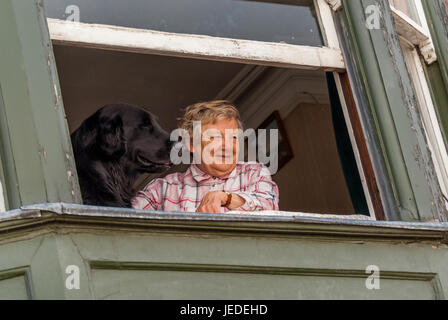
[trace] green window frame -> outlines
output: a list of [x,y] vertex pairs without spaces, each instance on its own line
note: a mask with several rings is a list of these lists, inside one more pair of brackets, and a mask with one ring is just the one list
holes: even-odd
[[[431,165],[431,158],[428,153],[422,127],[414,107],[414,94],[401,51],[394,37],[396,33],[391,12],[386,0],[366,1],[343,0],[343,2],[329,1],[336,11],[332,13],[343,49],[347,70],[361,120],[364,136],[368,138],[368,151],[372,161],[387,219],[392,220],[419,221],[447,220],[446,208],[441,205],[440,189]],[[0,60],[0,84],[2,91],[0,110],[3,119],[0,123],[2,141],[0,155],[3,160],[2,177],[6,190],[8,210],[28,204],[47,202],[58,202],[81,203],[81,199],[73,156],[58,80],[47,22],[43,8],[43,0],[23,1],[4,0],[0,5],[0,41],[7,44]],[[387,30],[368,30],[365,25],[365,12],[368,5],[378,5],[382,11],[381,26]],[[335,39],[330,37],[325,40],[332,46],[338,45]],[[328,24],[324,27],[331,29],[335,26]],[[322,0],[315,1],[322,6]],[[436,48],[441,46],[436,40]]]

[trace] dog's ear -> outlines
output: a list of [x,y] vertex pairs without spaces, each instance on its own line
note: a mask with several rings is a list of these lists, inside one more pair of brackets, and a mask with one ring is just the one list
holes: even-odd
[[126,142],[124,136],[123,127],[123,123],[120,115],[111,116],[101,117],[99,123],[99,130],[97,139],[98,147],[102,152],[105,156],[113,158],[118,158],[122,156],[126,151]]
[[82,153],[85,152],[90,152],[96,148],[96,144],[98,133],[97,115],[94,115],[84,121],[80,126],[71,136],[73,147],[75,149]]

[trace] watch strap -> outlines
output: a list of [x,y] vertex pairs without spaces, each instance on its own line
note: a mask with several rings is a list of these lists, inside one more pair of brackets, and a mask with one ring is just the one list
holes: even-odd
[[227,199],[225,204],[224,207],[225,207],[229,208],[227,207],[231,204],[232,198],[232,193],[226,192],[227,196]]

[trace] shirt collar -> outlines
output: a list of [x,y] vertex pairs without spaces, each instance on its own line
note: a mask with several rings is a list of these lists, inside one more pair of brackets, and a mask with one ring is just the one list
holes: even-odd
[[210,175],[201,170],[197,165],[193,164],[190,166],[190,170],[192,174],[193,179],[197,181],[199,183],[206,180],[211,179],[216,179],[225,180],[230,179],[236,176],[237,174],[237,169],[239,164],[238,163],[229,175],[222,177],[213,177]]

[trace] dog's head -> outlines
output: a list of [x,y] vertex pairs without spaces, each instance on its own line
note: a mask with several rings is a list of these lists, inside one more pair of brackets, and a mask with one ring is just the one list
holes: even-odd
[[169,133],[162,129],[156,117],[149,112],[143,109],[132,105],[124,104],[112,104],[103,107],[93,115],[83,122],[81,126],[72,136],[74,148],[82,152],[87,152],[95,158],[104,161],[126,161],[128,166],[133,170],[155,173],[164,171],[171,166],[170,157],[170,152],[172,145]]

